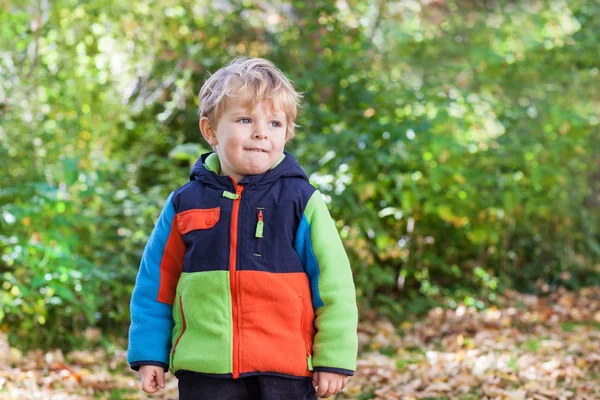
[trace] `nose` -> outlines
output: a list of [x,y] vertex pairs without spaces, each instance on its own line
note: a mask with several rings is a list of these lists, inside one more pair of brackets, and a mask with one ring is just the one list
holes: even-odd
[[257,123],[253,133],[253,138],[261,140],[267,138],[266,131],[261,125],[258,124]]

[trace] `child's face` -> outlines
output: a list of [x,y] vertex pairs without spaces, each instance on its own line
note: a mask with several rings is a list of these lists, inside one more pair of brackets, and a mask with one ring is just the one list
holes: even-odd
[[221,168],[221,175],[231,175],[238,183],[244,176],[265,173],[278,162],[282,155],[286,141],[286,116],[283,111],[272,108],[270,102],[263,101],[257,104],[254,110],[247,110],[240,101],[229,101],[223,113],[217,122],[216,129],[210,127],[205,116],[200,122],[201,130],[205,138],[214,148],[219,157]]

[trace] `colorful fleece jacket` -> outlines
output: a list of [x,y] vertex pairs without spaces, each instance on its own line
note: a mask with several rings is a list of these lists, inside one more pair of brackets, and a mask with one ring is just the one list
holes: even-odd
[[162,366],[176,375],[184,371],[193,371],[217,377],[235,378],[260,374],[273,374],[294,377],[307,377],[317,370],[352,375],[356,367],[357,345],[357,310],[354,285],[348,259],[337,231],[320,193],[309,183],[305,173],[287,151],[278,164],[264,174],[244,177],[238,184],[231,177],[219,175],[219,160],[215,153],[203,154],[191,171],[190,181],[169,196],[144,251],[131,302],[131,323],[129,335],[128,361],[135,371],[142,365]]

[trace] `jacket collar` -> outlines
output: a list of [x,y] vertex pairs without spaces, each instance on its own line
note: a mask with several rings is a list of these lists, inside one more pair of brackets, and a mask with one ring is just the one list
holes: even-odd
[[[238,184],[248,187],[269,185],[282,178],[289,177],[300,177],[308,182],[308,178],[295,159],[289,152],[285,151],[282,158],[269,170],[261,174],[245,176]],[[228,176],[219,175],[220,171],[220,164],[217,154],[213,152],[202,154],[192,169],[190,175],[190,181],[198,180],[217,188],[225,188],[229,189],[233,188],[233,180]]]

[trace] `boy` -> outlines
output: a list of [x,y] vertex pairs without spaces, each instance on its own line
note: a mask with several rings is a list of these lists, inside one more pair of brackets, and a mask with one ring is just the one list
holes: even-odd
[[294,136],[294,125],[300,96],[280,70],[267,60],[241,58],[212,74],[202,87],[199,98],[200,131],[214,151],[201,156],[191,172],[190,181],[169,196],[145,249],[132,297],[128,357],[131,368],[140,372],[142,390],[152,394],[164,387],[164,372],[169,370],[177,377],[180,399],[314,399],[334,395],[345,387],[356,366],[357,344],[357,312],[354,287],[349,263],[338,234],[320,193],[310,185],[305,174],[283,145]]

